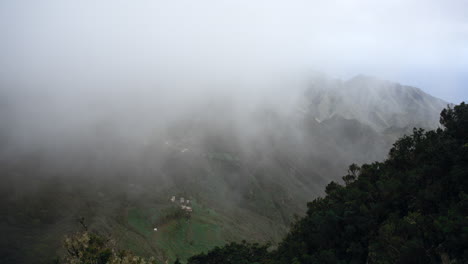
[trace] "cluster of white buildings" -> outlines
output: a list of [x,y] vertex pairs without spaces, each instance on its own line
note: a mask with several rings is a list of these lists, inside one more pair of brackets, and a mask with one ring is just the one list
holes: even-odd
[[[193,211],[192,207],[189,206],[190,202],[190,200],[185,200],[184,197],[180,197],[179,202],[182,210],[185,210],[187,212],[191,212]],[[172,196],[170,200],[171,202],[175,203],[176,199],[176,196]]]

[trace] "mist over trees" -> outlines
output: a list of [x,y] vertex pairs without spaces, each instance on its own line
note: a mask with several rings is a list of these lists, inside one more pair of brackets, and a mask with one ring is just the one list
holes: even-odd
[[349,174],[345,176],[345,186],[332,182],[326,188],[326,196],[309,203],[307,216],[294,224],[291,231],[273,255],[281,260],[277,263],[366,263],[465,263],[468,259],[466,244],[468,237],[467,227],[468,198],[467,194],[468,180],[467,138],[468,126],[468,106],[464,103],[442,111],[440,121],[444,128],[430,131],[415,128],[412,135],[401,137],[389,152],[389,158],[385,161],[361,165],[356,179],[354,172],[359,168],[354,165],[350,166]]
[[[413,134],[401,138],[393,145],[387,160],[359,166],[352,164],[349,168],[349,174],[344,176],[345,186],[332,182],[326,188],[326,196],[308,203],[307,216],[294,223],[291,230],[276,250],[270,253],[262,252],[242,258],[241,250],[229,250],[234,246],[228,245],[221,249],[216,249],[205,255],[196,256],[190,259],[188,263],[217,263],[222,260],[226,263],[410,263],[465,263],[468,259],[467,242],[468,182],[468,107],[464,102],[452,108],[443,109],[440,116],[440,122],[445,128],[429,131],[414,129]],[[244,250],[256,248],[256,245],[237,245]]]
[[[412,135],[403,136],[395,142],[386,161],[360,165],[352,164],[344,178],[345,186],[332,181],[326,188],[326,195],[308,203],[306,216],[294,222],[289,232],[276,249],[269,251],[267,245],[245,243],[231,243],[202,254],[191,257],[187,263],[192,264],[226,263],[231,264],[254,263],[276,264],[297,263],[311,264],[327,263],[465,263],[468,259],[466,244],[468,240],[467,221],[468,203],[468,105],[462,104],[442,110],[440,117],[441,129],[426,131],[414,128]],[[83,258],[76,257],[77,263],[85,263]]]

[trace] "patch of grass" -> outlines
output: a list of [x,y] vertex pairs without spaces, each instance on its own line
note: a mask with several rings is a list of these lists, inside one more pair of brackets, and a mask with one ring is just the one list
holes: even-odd
[[214,212],[202,207],[195,202],[192,203],[193,212],[190,219],[182,218],[173,219],[162,226],[158,228],[158,232],[154,232],[151,240],[155,242],[153,243],[164,252],[169,259],[169,261],[174,261],[177,257],[184,260],[193,255],[213,248],[213,247],[222,245],[227,242],[222,235],[219,216],[214,213]]
[[[178,258],[183,260],[195,254],[212,249],[213,247],[222,245],[226,243],[227,239],[223,237],[221,227],[223,222],[221,218],[214,210],[205,208],[192,199],[191,205],[193,211],[188,218],[186,212],[181,210],[177,205],[172,205],[161,208],[154,208],[132,207],[127,210],[127,221],[129,229],[135,234],[131,240],[126,234],[127,240],[127,247],[137,252],[141,252],[140,248],[146,244],[161,253],[171,262]],[[152,229],[155,227],[159,228],[157,232]]]
[[130,208],[128,211],[128,224],[139,233],[145,236],[149,236],[153,230],[150,220],[147,213],[145,213],[142,209],[136,208]]
[[[161,260],[171,263],[177,258],[184,261],[191,256],[208,251],[217,246],[221,246],[232,241],[239,241],[249,234],[256,239],[262,238],[261,233],[266,229],[258,230],[258,226],[252,225],[247,225],[238,219],[225,215],[222,211],[218,211],[213,208],[208,208],[198,203],[195,199],[191,199],[190,206],[194,209],[188,218],[186,211],[181,210],[178,203],[153,204],[149,204],[132,207],[126,210],[127,221],[125,235],[121,238],[126,241],[126,247],[143,256],[156,256]],[[154,226],[158,228],[158,232],[153,230]],[[269,229],[276,229],[273,226],[265,228]],[[253,218],[251,222],[256,222]]]

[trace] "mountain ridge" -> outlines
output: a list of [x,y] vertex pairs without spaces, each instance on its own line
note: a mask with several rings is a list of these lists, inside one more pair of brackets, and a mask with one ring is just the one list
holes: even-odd
[[[348,119],[354,118],[373,127],[380,132],[390,127],[398,127],[402,128],[410,125],[426,128],[432,128],[438,125],[438,121],[437,114],[450,103],[434,97],[417,88],[388,81],[383,81],[376,78],[363,75],[359,75],[346,81],[319,81],[313,84],[311,88],[306,92],[310,102],[307,106],[312,115],[321,120],[328,118],[337,113]],[[404,119],[410,117],[410,119]]]

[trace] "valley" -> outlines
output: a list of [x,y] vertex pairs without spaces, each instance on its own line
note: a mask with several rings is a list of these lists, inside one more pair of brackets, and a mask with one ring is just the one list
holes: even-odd
[[[349,164],[369,162],[383,159],[395,138],[411,131],[412,126],[436,127],[437,116],[446,103],[415,88],[359,76],[349,81],[319,79],[312,85],[303,89],[293,104],[280,111],[268,106],[262,106],[241,114],[222,100],[193,110],[183,118],[172,121],[169,125],[155,130],[144,137],[130,137],[122,133],[131,124],[102,122],[95,126],[56,138],[54,144],[45,143],[34,150],[13,154],[15,135],[4,132],[11,140],[4,147],[5,152],[0,160],[0,172],[2,176],[0,209],[5,212],[0,219],[0,230],[4,235],[0,240],[0,263],[26,263],[34,259],[36,263],[48,263],[56,256],[62,254],[61,247],[64,236],[82,229],[77,219],[84,218],[89,229],[117,241],[119,247],[128,249],[142,256],[153,256],[161,263],[172,262],[177,258],[182,260],[231,241],[271,242],[273,246],[284,237],[296,215],[302,216],[307,202],[323,194],[324,187],[332,180],[340,181]],[[191,212],[181,207],[180,197],[184,197],[184,206],[190,206]]]

